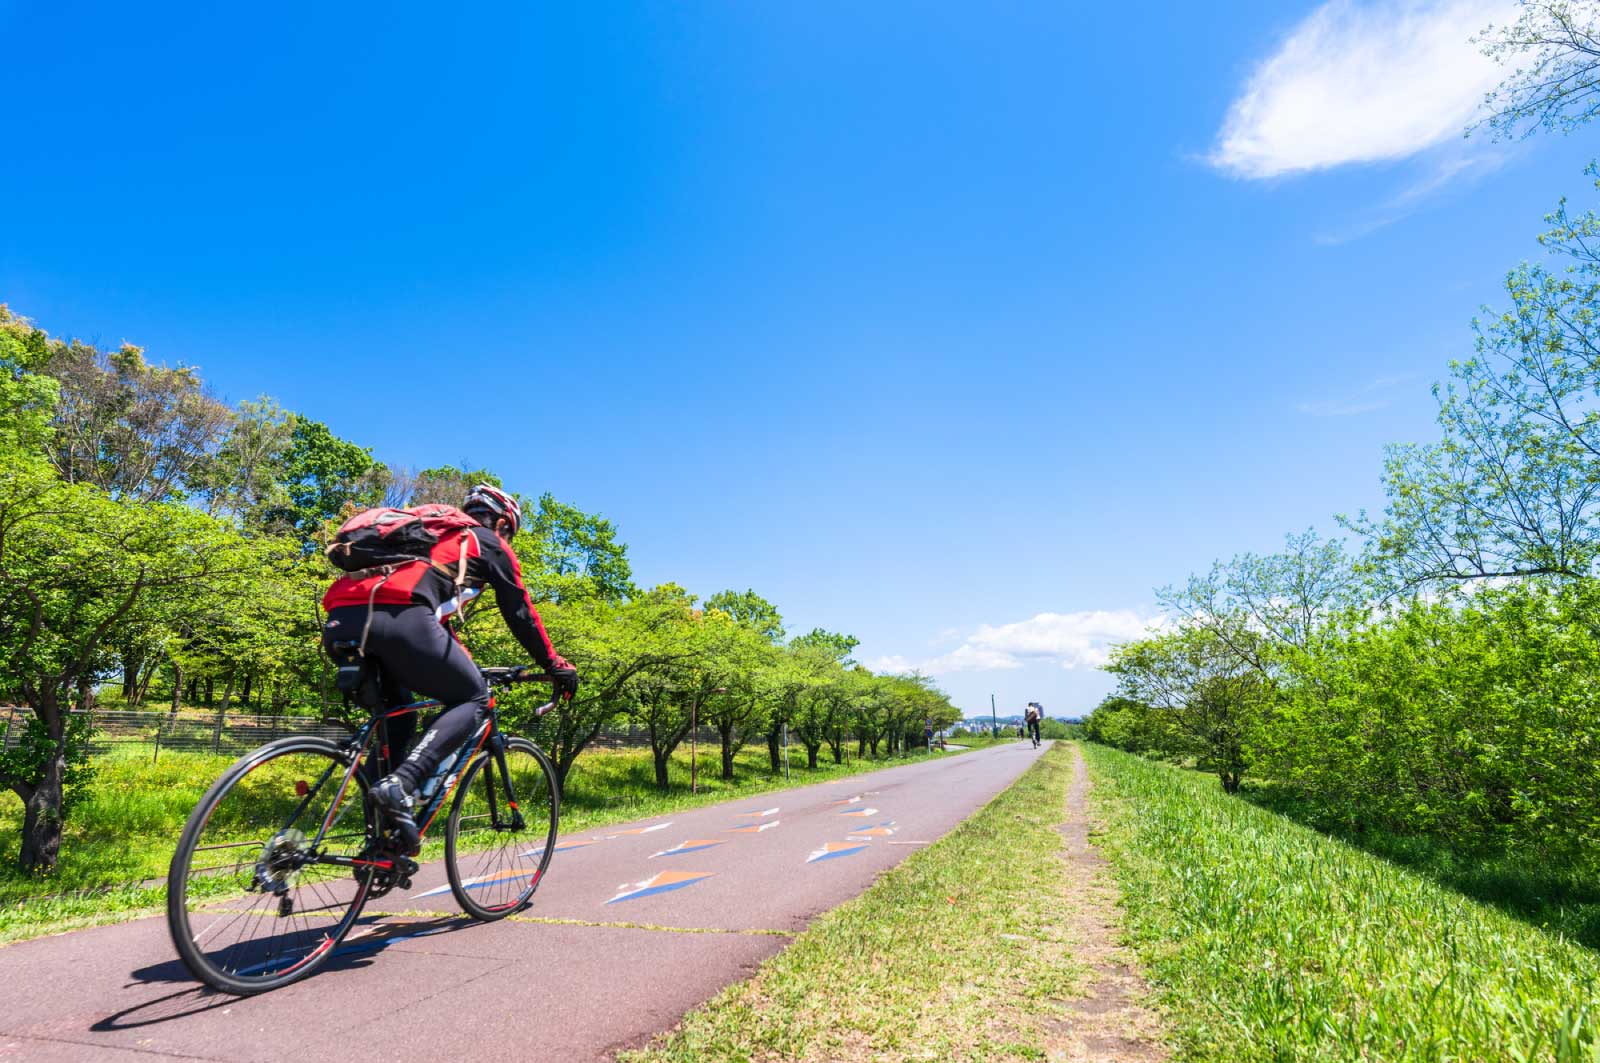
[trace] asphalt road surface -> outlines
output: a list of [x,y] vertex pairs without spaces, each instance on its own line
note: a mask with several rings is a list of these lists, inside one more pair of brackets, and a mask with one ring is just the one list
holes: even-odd
[[173,952],[162,917],[26,941],[0,949],[0,1058],[41,1062],[170,1058],[252,1063],[440,1059],[563,1061],[603,1060],[643,1042],[784,947],[815,916],[861,893],[883,871],[950,830],[1018,777],[1041,753],[1022,742],[563,837],[532,906],[512,919],[484,925],[460,915],[439,862],[424,866],[408,896],[397,891],[375,901],[329,963],[311,978],[276,992],[242,999],[199,988]]

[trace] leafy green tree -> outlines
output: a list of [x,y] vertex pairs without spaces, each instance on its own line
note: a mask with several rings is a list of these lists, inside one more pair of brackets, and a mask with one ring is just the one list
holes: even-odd
[[729,589],[710,596],[706,602],[707,609],[723,611],[739,624],[771,642],[781,642],[785,634],[782,617],[777,608],[769,601],[750,589],[740,592]]
[[820,628],[815,628],[811,632],[797,637],[791,641],[791,645],[797,648],[812,648],[826,652],[832,659],[842,664],[850,663],[850,655],[859,644],[859,640],[852,635],[830,632]]
[[282,484],[286,502],[266,510],[261,523],[271,531],[295,534],[302,542],[311,542],[328,523],[348,507],[365,508],[382,503],[387,470],[375,461],[369,449],[336,437],[327,425],[293,413],[289,419],[289,443],[283,459]]
[[224,440],[189,480],[195,503],[212,516],[228,519],[240,526],[256,532],[255,524],[265,512],[283,509],[289,501],[283,484],[284,466],[291,439],[291,415],[267,396],[238,404]]
[[46,453],[66,482],[92,484],[117,497],[140,501],[170,501],[186,497],[230,427],[232,413],[208,394],[194,367],[167,368],[148,363],[141,348],[128,344],[109,354],[75,341],[51,340],[45,370],[59,382],[60,392],[53,419],[55,431]]
[[1115,649],[1106,670],[1118,677],[1121,696],[1161,711],[1173,733],[1183,737],[1199,757],[1201,767],[1216,772],[1224,790],[1236,793],[1248,766],[1249,742],[1269,696],[1266,677],[1258,670],[1242,661],[1226,640],[1210,629],[1186,626],[1170,633],[1126,643]]
[[27,759],[6,759],[0,777],[24,802],[24,817],[20,864],[29,871],[47,871],[55,865],[62,836],[63,800],[72,765],[82,759],[67,717],[72,698],[84,701],[95,683],[116,669],[108,646],[119,630],[174,615],[205,588],[223,588],[255,568],[258,560],[234,534],[188,506],[115,500],[92,486],[67,484],[34,461],[0,463],[0,690],[19,698],[31,713]]
[[1387,501],[1383,517],[1348,522],[1371,541],[1376,568],[1400,591],[1488,579],[1542,576],[1588,578],[1600,553],[1600,485],[1591,471],[1600,453],[1600,243],[1600,218],[1592,212],[1573,217],[1564,204],[1546,219],[1551,228],[1540,238],[1545,247],[1567,263],[1561,270],[1526,263],[1506,275],[1507,309],[1475,324],[1475,355],[1451,365],[1451,381],[1436,388],[1442,437],[1437,443],[1390,447],[1383,476]]
[[47,336],[24,318],[13,315],[5,304],[0,303],[0,456],[38,453],[50,437],[50,422],[59,394],[58,382],[41,371],[49,356]]
[[547,493],[539,498],[537,507],[527,525],[526,536],[533,545],[531,565],[540,573],[546,595],[557,602],[577,597],[595,596],[614,601],[626,598],[634,592],[626,545],[617,540],[617,530],[611,521],[559,501]]
[[1497,137],[1522,137],[1539,129],[1569,133],[1591,121],[1600,110],[1600,12],[1593,3],[1582,0],[1523,0],[1518,17],[1507,25],[1491,27],[1476,39],[1486,54],[1512,69],[1485,101],[1490,114],[1482,123]]

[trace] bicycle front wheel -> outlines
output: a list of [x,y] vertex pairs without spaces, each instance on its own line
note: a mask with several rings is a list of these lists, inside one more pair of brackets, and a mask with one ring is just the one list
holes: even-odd
[[[348,762],[336,744],[317,738],[287,738],[264,746],[236,761],[210,789],[189,817],[168,871],[168,929],[181,958],[196,977],[212,987],[235,994],[250,994],[276,988],[304,977],[325,963],[355,922],[368,895],[377,864],[363,861],[371,832],[364,780],[358,770],[346,784]],[[323,863],[328,857],[347,860],[344,864]]]
[[507,740],[503,767],[491,750],[479,754],[465,770],[451,809],[446,832],[446,869],[452,891],[464,911],[480,920],[497,920],[523,908],[531,899],[551,859],[559,819],[559,794],[553,766],[544,752],[527,739],[515,738]]

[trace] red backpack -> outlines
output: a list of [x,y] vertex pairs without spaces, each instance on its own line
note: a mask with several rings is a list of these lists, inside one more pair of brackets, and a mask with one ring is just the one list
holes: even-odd
[[382,508],[370,509],[353,516],[340,527],[326,553],[331,564],[346,572],[355,573],[419,561],[430,561],[434,550],[441,541],[456,533],[467,534],[480,523],[456,507],[439,504],[429,504],[406,509]]

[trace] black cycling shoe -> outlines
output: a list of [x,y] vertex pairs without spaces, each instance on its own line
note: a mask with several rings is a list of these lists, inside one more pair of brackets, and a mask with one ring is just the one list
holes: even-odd
[[399,853],[408,856],[417,854],[420,849],[420,832],[413,817],[414,799],[402,780],[394,775],[388,775],[372,786],[369,795],[374,804],[382,811],[394,833]]

